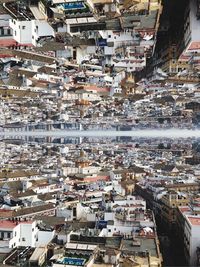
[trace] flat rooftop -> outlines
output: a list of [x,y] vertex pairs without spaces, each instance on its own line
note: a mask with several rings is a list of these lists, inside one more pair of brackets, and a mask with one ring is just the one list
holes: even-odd
[[70,249],[81,250],[85,250],[94,251],[97,247],[96,245],[84,244],[82,244],[78,243],[80,244],[74,243],[67,243],[65,247],[67,248],[65,249]]
[[126,239],[122,241],[122,251],[126,252],[126,251],[130,253],[133,252],[133,255],[136,251],[137,253],[141,252],[142,253],[147,251],[149,252],[151,256],[156,257],[158,256],[157,253],[156,243],[154,238],[143,238],[137,237],[137,240],[140,245],[134,246],[133,245],[133,240],[126,240]]
[[6,3],[5,7],[6,9],[13,18],[21,20],[31,20],[35,19],[34,15],[33,14],[29,8],[28,6],[18,4],[14,1],[12,2],[10,2]]

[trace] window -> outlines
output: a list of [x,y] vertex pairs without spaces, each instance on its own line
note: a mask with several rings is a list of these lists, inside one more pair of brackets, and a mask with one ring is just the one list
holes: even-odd
[[108,232],[111,232],[111,229],[108,229]]
[[26,27],[27,26],[22,26],[23,31]]
[[22,241],[26,241],[26,240],[23,236]]
[[7,234],[7,238],[11,238],[11,233],[8,232]]
[[17,235],[16,231],[15,233],[15,237]]
[[14,33],[16,37],[16,30]]

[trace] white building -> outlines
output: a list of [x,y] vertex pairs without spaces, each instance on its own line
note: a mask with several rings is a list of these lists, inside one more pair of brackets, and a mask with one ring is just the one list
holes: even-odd
[[189,215],[185,215],[184,237],[184,244],[186,259],[188,259],[188,264],[191,266],[196,266],[197,264],[197,248],[200,247],[200,218],[199,216]]
[[13,248],[21,247],[35,247],[48,244],[53,238],[54,236],[54,230],[52,231],[40,231],[38,227],[37,226],[37,222],[35,221],[27,221],[3,220],[5,221],[0,221],[0,235],[1,239],[0,242],[0,253],[6,253],[10,252]]
[[40,194],[51,193],[55,192],[62,191],[64,187],[63,186],[62,184],[58,184],[54,183],[50,184],[46,183],[36,184],[33,183],[33,180],[32,182],[30,181],[23,181],[22,186],[23,186],[23,190],[26,191],[28,189],[32,189],[35,193]]
[[105,197],[104,201],[105,199],[106,210],[104,214],[104,220],[108,222],[107,229],[107,233],[105,232],[106,235],[111,237],[115,234],[127,234],[131,235],[137,230],[141,227],[154,227],[154,223],[151,218],[146,211],[146,202],[142,199],[138,199],[133,196],[128,196],[126,197],[121,198],[111,201],[107,201],[109,200]]
[[55,37],[55,34],[53,28],[46,21],[32,20],[22,20],[10,19],[9,24],[9,25],[13,32],[13,37],[17,43],[18,42],[21,45],[30,45],[37,46],[37,42],[40,38],[45,37]]
[[0,14],[0,46],[8,46],[14,44],[15,42],[12,36],[12,32],[10,27],[9,26],[9,21],[11,18],[11,16],[10,15],[5,13],[6,14]]
[[185,53],[198,52],[200,51],[200,30],[199,32],[200,24],[200,20],[198,20],[197,15],[197,7],[196,0],[187,1],[189,2],[187,13],[188,15],[186,18],[184,29],[184,33]]

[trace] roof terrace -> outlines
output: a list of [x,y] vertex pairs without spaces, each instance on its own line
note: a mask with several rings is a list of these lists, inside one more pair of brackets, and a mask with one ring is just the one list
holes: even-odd
[[11,2],[4,4],[4,7],[14,19],[22,20],[22,21],[26,20],[31,20],[35,19],[35,18],[28,6],[23,3]]

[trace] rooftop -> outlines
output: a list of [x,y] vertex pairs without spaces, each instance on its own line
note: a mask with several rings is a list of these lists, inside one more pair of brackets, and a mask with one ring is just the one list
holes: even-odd
[[127,251],[135,253],[142,253],[146,251],[148,251],[149,252],[151,256],[157,257],[157,252],[156,243],[154,238],[143,238],[137,237],[138,244],[136,245],[134,245],[133,240],[126,240],[126,239],[122,241],[122,251],[126,252]]
[[21,221],[23,222],[18,221],[14,221],[4,220],[5,221],[0,221],[0,229],[5,229],[3,228],[8,229],[12,229],[16,227],[16,225],[21,224],[31,224],[34,222],[32,221]]
[[28,6],[29,5],[23,5],[25,4],[18,3],[15,1],[11,2],[7,2],[5,5],[5,8],[13,18],[21,20],[31,20],[35,19],[35,18],[32,13]]
[[189,216],[187,217],[191,225],[196,226],[200,226],[200,217],[191,217]]

